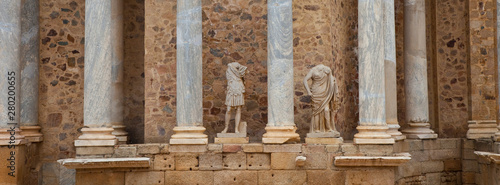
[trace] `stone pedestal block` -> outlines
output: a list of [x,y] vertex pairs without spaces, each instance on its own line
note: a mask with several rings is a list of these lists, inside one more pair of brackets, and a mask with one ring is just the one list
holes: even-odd
[[218,144],[245,144],[249,142],[249,138],[245,136],[247,136],[247,122],[243,122],[242,120],[239,125],[239,133],[217,133],[217,137],[215,137],[214,142]]
[[75,142],[76,151],[77,155],[102,155],[113,154],[114,147],[118,142],[115,136],[112,134],[113,130],[112,128],[82,128],[83,133]]
[[470,139],[489,139],[493,137],[498,130],[496,120],[470,120],[472,121],[468,121],[468,126],[469,128],[467,132],[467,138]]
[[356,134],[355,133],[354,143],[357,144],[394,144],[395,142],[391,135],[387,134],[386,132],[388,128],[387,126],[359,126],[355,128],[360,132]]
[[208,144],[208,137],[207,135],[203,133],[206,129],[202,126],[188,126],[184,127],[182,126],[178,126],[173,129],[175,133],[175,134],[171,136],[170,142],[171,145],[180,145],[178,144],[187,145],[204,145]]
[[266,144],[276,144],[291,143],[295,143],[300,142],[300,138],[299,134],[295,132],[298,128],[295,126],[288,126],[272,127],[266,126],[265,131],[266,129],[266,133],[263,135],[262,142]]
[[20,127],[21,131],[21,135],[23,135],[27,141],[32,142],[39,142],[43,141],[43,135],[40,131],[41,127],[39,126],[22,126]]
[[434,131],[430,129],[430,123],[408,123],[409,126],[410,127],[402,131],[408,139],[435,139],[439,136],[438,135],[434,133]]
[[128,133],[125,131],[126,127],[123,123],[114,123],[112,126],[112,128],[115,130],[111,133],[114,135],[115,135],[118,141],[118,144],[126,144],[128,139]]

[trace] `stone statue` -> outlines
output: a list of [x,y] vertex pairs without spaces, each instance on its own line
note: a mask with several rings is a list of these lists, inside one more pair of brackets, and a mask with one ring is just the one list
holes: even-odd
[[[309,72],[304,79],[304,85],[307,92],[309,96],[311,96],[312,101],[313,115],[311,121],[310,135],[317,135],[314,133],[325,133],[331,137],[339,137],[340,135],[335,126],[334,115],[335,117],[334,111],[338,110],[339,104],[338,88],[337,86],[335,77],[333,77],[332,70],[328,67],[321,64],[312,68]],[[313,79],[312,80],[311,88],[309,88],[308,81],[309,79]]]
[[[222,133],[226,133],[227,131],[231,116],[231,111],[236,108],[235,123],[235,133],[242,131],[240,125],[241,113],[241,109],[244,104],[244,92],[245,94],[244,80],[243,78],[246,71],[247,67],[241,65],[237,62],[233,62],[228,64],[228,68],[226,72],[226,77],[228,82],[226,98],[225,104],[227,105],[227,109],[225,117],[225,127]],[[245,133],[246,135],[246,128]]]

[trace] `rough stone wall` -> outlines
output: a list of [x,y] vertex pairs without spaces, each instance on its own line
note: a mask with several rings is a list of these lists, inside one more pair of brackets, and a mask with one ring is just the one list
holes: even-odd
[[497,114],[496,108],[497,106],[496,81],[497,65],[497,61],[495,57],[496,47],[495,41],[496,35],[496,1],[492,0],[469,0],[469,10],[470,25],[469,29],[470,59],[470,68],[469,72],[470,88],[470,120],[496,120]]

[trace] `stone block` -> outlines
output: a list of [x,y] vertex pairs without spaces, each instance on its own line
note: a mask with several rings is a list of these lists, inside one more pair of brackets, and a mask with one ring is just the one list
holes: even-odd
[[343,139],[341,138],[320,138],[306,137],[305,140],[306,143],[309,144],[339,144],[343,143]]
[[93,172],[77,172],[76,174],[75,181],[76,185],[86,185],[90,184],[95,185],[124,185],[125,183],[125,172],[110,172],[97,171]]
[[222,153],[222,144],[208,144],[207,148],[208,150],[208,151],[216,153]]
[[119,146],[121,147],[116,148],[114,152],[113,157],[136,157],[137,153],[137,148],[135,147],[123,147]]
[[249,143],[249,138],[247,137],[231,137],[227,138],[223,137],[217,137],[214,139],[214,143],[219,144],[244,144]]
[[421,162],[422,173],[426,173],[441,172],[444,170],[444,165],[443,161],[423,161],[425,162]]
[[392,154],[394,150],[394,146],[392,145],[359,145],[358,147],[360,152],[364,154],[364,155],[373,156],[387,156]]
[[302,170],[272,170],[270,171],[258,171],[258,174],[259,184],[265,184],[282,185],[286,185],[290,184],[291,185],[296,185],[294,184],[300,185],[305,184],[307,180],[307,176],[306,171]]
[[248,170],[263,170],[270,169],[270,154],[256,153],[249,153],[251,154],[246,154],[247,159],[246,161]]
[[112,146],[102,146],[100,147],[76,147],[76,154],[79,155],[98,155],[113,154],[114,152],[114,147]]
[[422,143],[423,141],[423,146],[425,150],[436,150],[441,149],[441,144],[439,140],[440,139],[430,139],[428,140],[423,140]]
[[[282,170],[291,170],[296,168],[296,162],[295,160],[299,153],[271,153],[271,169]],[[308,160],[307,158],[306,161]]]
[[324,153],[326,152],[326,148],[325,145],[317,145],[305,144],[303,145],[302,146],[302,153],[306,153],[304,154],[311,153]]
[[214,172],[212,171],[166,171],[165,174],[165,178],[166,180],[165,185],[197,185],[195,184],[201,185],[205,185],[214,184]]
[[462,139],[463,147],[465,149],[474,149],[474,140],[464,139]]
[[221,170],[223,169],[222,154],[218,153],[204,153],[199,156],[199,169],[202,170]]
[[475,184],[476,179],[475,181],[476,172],[462,172],[462,183],[467,184]]
[[324,185],[341,184],[345,184],[345,180],[344,175],[345,177],[345,172],[343,171],[323,170],[308,170],[306,171],[307,177],[307,184],[316,185]]
[[441,184],[441,173],[427,173],[429,174],[425,174],[426,180],[426,184],[433,185]]
[[257,171],[218,171],[214,172],[214,184],[217,185],[232,185],[230,184],[239,185],[251,185],[260,184],[258,181],[258,176]]
[[462,152],[463,150],[462,157],[463,159],[472,160],[477,160],[478,156],[475,154],[473,149],[463,149]]
[[458,138],[441,138],[437,140],[440,142],[441,149],[457,149],[461,148],[460,145],[460,139]]
[[187,152],[202,153],[207,151],[207,145],[170,145],[169,148],[169,152],[174,152],[172,153],[181,152]]
[[326,146],[326,151],[329,153],[334,153],[341,152],[340,145],[326,145],[325,148]]
[[137,153],[140,154],[156,154],[160,153],[160,144],[141,144],[137,146]]
[[363,169],[361,170],[349,170],[344,173],[346,173],[345,184],[366,184],[381,185],[385,185],[394,184],[395,181],[394,176],[394,171],[391,169]]
[[231,153],[238,152],[242,150],[242,148],[241,144],[223,144],[223,152],[227,153]]
[[169,153],[169,144],[160,144],[160,153],[164,154]]
[[278,152],[283,153],[285,152],[300,153],[301,151],[302,144],[267,144],[263,145],[263,152],[268,153]]
[[193,154],[186,153],[184,154],[175,154],[175,170],[182,171],[182,170],[186,170],[191,171],[200,169],[199,168],[199,158],[198,154]]
[[405,152],[409,152],[409,143],[404,140],[400,140],[402,141],[396,141],[394,145],[394,152],[400,153]]
[[411,140],[406,140],[404,141],[408,143],[409,150],[407,151],[420,151],[424,149],[424,148],[423,144],[424,145],[422,140],[413,140],[409,139]]
[[357,146],[351,143],[345,143],[341,145],[341,151],[346,155],[354,155],[359,154]]
[[245,170],[247,165],[246,158],[246,154],[244,153],[228,153],[222,155],[223,163],[223,168],[229,170]]
[[163,171],[168,170],[174,170],[175,168],[175,159],[173,155],[169,155],[166,154],[162,155],[156,155],[154,156],[153,165],[153,169],[157,171],[159,170]]
[[126,172],[125,175],[125,185],[142,185],[146,184],[151,185],[164,185],[165,183],[165,176],[164,172],[154,171],[148,171],[144,172]]
[[251,143],[249,144],[244,144],[243,143],[242,148],[245,153],[259,153],[263,152],[263,144],[257,143]]
[[451,159],[449,160],[445,160],[444,163],[444,170],[447,171],[461,171],[462,169],[462,164],[460,159]]
[[462,171],[465,172],[479,172],[479,166],[477,161],[473,160],[462,160]]
[[306,158],[307,158],[306,161],[305,168],[308,169],[327,169],[328,165],[328,154],[326,153],[311,153],[309,154],[305,154]]
[[459,159],[461,158],[461,154],[460,150],[456,149],[442,149],[440,150],[431,150],[429,151],[430,157],[430,159],[434,160],[438,160],[455,159]]
[[414,151],[410,153],[411,155],[411,159],[412,157],[411,161],[416,161],[421,162],[430,160],[429,151]]
[[412,161],[405,163],[397,167],[398,173],[399,174],[400,174],[404,177],[414,176],[418,176],[422,174],[422,171],[421,162],[410,162]]

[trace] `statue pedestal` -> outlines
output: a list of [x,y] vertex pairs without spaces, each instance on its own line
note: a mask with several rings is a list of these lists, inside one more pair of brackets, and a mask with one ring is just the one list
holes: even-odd
[[219,144],[244,144],[249,143],[249,139],[247,136],[247,123],[242,121],[241,121],[238,128],[239,132],[240,133],[217,133],[217,137],[215,137],[214,142],[214,143]]
[[338,144],[343,143],[343,138],[341,137],[340,136],[339,132],[321,132],[317,133],[308,133],[306,139],[305,137],[305,142],[308,144]]

